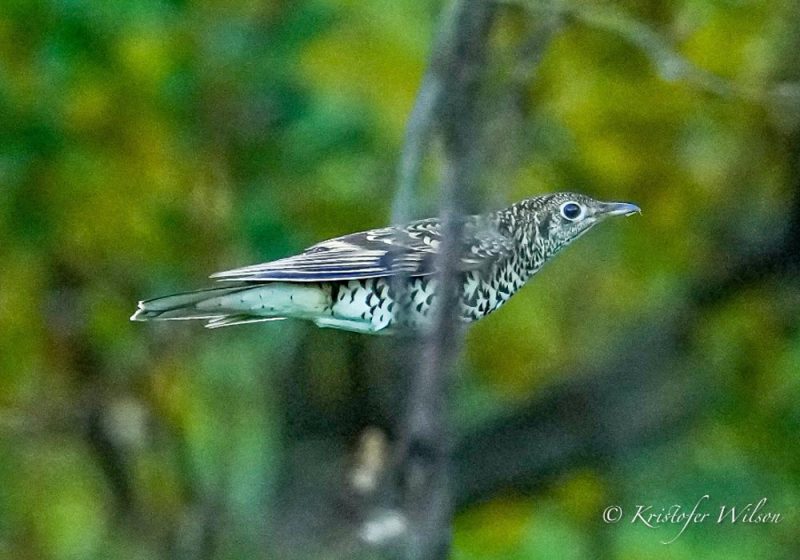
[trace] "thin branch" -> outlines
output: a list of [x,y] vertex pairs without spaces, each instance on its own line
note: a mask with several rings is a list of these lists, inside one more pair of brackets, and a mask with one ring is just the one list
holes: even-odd
[[429,63],[407,123],[397,171],[397,187],[392,207],[392,224],[404,224],[412,218],[420,174],[436,127],[440,122],[442,104],[446,103],[447,91],[451,85],[454,59],[458,56],[455,50],[459,42],[459,34],[463,34],[460,16],[469,4],[482,4],[484,0],[454,0],[448,4],[443,13]]
[[423,78],[420,90],[409,118],[402,150],[398,167],[397,190],[393,201],[391,223],[400,225],[410,221],[413,216],[415,195],[420,175],[432,134],[435,113],[443,90],[440,76],[430,67]]
[[620,10],[607,6],[593,6],[585,5],[570,11],[578,20],[590,26],[608,31],[635,45],[647,55],[661,78],[666,82],[684,81],[698,88],[721,97],[739,96],[752,99],[758,97],[757,93],[698,67],[675,50],[666,39],[647,25],[629,16]]
[[500,3],[523,6],[539,14],[549,14],[572,19],[591,27],[609,32],[636,46],[648,57],[659,76],[666,82],[684,82],[693,87],[724,98],[736,97],[781,108],[786,103],[797,103],[800,93],[795,83],[783,84],[750,85],[742,84],[715,74],[701,68],[679,53],[667,38],[647,24],[629,15],[624,11],[612,5],[551,0],[496,0]]
[[454,24],[457,13],[457,2],[449,4],[442,16],[442,22],[435,40],[430,62],[423,77],[421,85],[407,123],[397,171],[397,187],[392,208],[392,224],[402,224],[408,222],[412,217],[421,169],[426,157],[435,126],[437,113],[444,89],[446,61],[449,57],[447,46],[453,43],[456,28]]

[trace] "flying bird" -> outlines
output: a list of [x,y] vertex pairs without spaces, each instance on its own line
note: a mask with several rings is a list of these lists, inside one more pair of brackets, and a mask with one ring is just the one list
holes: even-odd
[[[373,334],[389,334],[405,329],[424,330],[432,325],[437,299],[437,266],[444,228],[437,217],[409,223],[351,234],[321,242],[296,255],[269,262],[212,274],[221,286],[140,301],[131,321],[202,319],[211,328],[247,323],[294,318],[310,320],[319,326]],[[582,194],[562,192],[528,198],[498,211],[465,217],[459,253],[460,315],[464,322],[477,321],[498,309],[554,256],[601,221],[612,216],[625,216],[641,212],[636,205],[624,202],[600,202]]]

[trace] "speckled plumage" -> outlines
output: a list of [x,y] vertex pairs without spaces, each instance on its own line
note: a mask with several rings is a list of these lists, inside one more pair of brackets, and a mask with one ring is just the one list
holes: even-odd
[[[424,329],[431,324],[436,305],[437,256],[442,236],[439,219],[425,219],[403,226],[382,228],[348,235],[319,243],[297,255],[261,264],[218,273],[211,276],[226,284],[220,287],[141,301],[133,320],[170,319],[206,319],[209,327],[291,318],[309,319],[319,326],[362,332],[388,334],[403,328]],[[462,280],[461,315],[464,322],[478,320],[499,308],[515,293],[553,256],[607,216],[626,215],[639,211],[638,207],[627,203],[604,203],[577,193],[558,193],[529,198],[499,211],[465,218],[458,271]]]

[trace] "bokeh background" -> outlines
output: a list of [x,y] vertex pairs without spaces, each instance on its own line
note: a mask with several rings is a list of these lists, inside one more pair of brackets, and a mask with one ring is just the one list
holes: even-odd
[[[299,558],[382,557],[392,544],[365,545],[364,522],[392,512],[368,490],[391,451],[404,391],[393,372],[388,340],[322,330],[290,322],[207,331],[198,324],[135,324],[127,321],[138,299],[205,285],[210,272],[287,255],[324,238],[389,223],[404,128],[433,46],[440,1],[2,0],[0,16],[0,559]],[[515,81],[514,97],[491,96],[483,135],[490,150],[482,178],[487,208],[546,192],[574,189],[603,199],[636,201],[643,216],[608,223],[566,251],[503,309],[469,330],[454,386],[454,559],[797,558],[800,553],[800,172],[800,83],[798,7],[795,1],[701,0],[552,3],[504,1],[493,31],[486,90]],[[653,529],[627,522],[636,504],[691,507],[709,493],[708,512],[768,499],[767,510],[783,514],[780,524],[697,524],[669,546],[676,527]],[[438,167],[435,154],[426,165],[413,207],[417,218],[437,214]],[[626,512],[622,523],[603,524],[603,508],[617,504]]]

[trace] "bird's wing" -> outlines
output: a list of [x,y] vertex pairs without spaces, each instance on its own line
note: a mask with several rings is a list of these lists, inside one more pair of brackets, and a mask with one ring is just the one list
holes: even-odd
[[[400,275],[417,276],[429,275],[436,272],[435,262],[441,240],[440,224],[438,219],[416,221],[404,227],[389,227],[351,234],[319,243],[297,255],[269,262],[217,273],[211,277],[223,281],[243,281],[250,282],[273,281],[314,282],[359,279]],[[511,251],[511,241],[494,227],[489,227],[475,218],[470,218],[464,226],[464,243],[460,261],[462,270],[473,270],[485,266]]]

